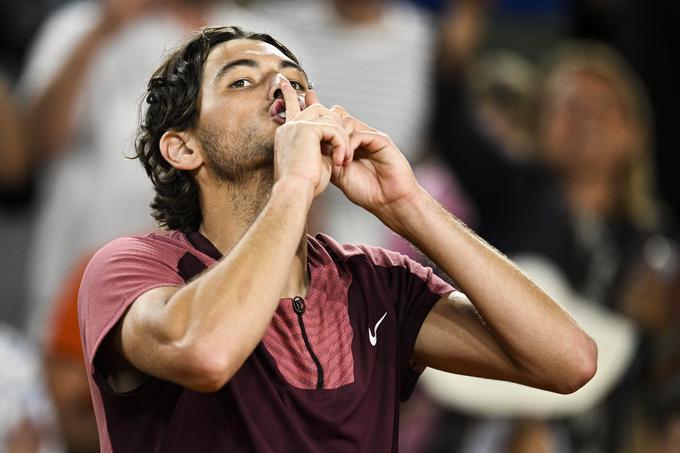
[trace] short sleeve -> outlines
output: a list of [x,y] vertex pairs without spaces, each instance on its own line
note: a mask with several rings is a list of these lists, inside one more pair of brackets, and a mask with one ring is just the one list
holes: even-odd
[[178,252],[171,249],[165,250],[162,245],[143,238],[126,237],[112,241],[97,252],[92,258],[86,268],[80,288],[78,304],[79,322],[87,371],[93,371],[93,362],[98,346],[120,319],[130,305],[142,294],[151,289],[164,286],[182,286],[184,282],[177,272],[176,267]]
[[365,252],[376,267],[377,271],[381,274],[386,288],[394,304],[398,319],[399,339],[399,346],[398,371],[400,375],[400,398],[403,402],[409,398],[422,371],[422,367],[412,362],[411,358],[418,334],[425,319],[434,305],[443,297],[454,291],[453,287],[437,276],[431,268],[424,266],[408,257],[398,253],[375,247],[364,247]]

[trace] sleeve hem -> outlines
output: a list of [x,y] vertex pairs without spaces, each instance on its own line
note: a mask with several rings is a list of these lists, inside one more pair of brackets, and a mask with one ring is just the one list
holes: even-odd
[[423,310],[421,310],[417,316],[416,321],[419,327],[410,338],[406,338],[406,343],[409,357],[406,367],[402,375],[402,379],[400,393],[400,402],[406,402],[410,397],[421,374],[425,370],[426,366],[418,363],[411,359],[417,338],[420,331],[425,320],[433,308],[441,299],[455,290],[452,290],[444,294],[434,293],[432,299],[427,301]]
[[180,287],[177,283],[157,282],[146,286],[142,287],[131,296],[123,303],[120,306],[106,323],[104,328],[99,333],[91,351],[87,355],[87,361],[91,370],[94,370],[94,359],[99,348],[105,337],[109,334],[112,329],[121,319],[123,315],[136,300],[144,293],[153,289],[161,287]]

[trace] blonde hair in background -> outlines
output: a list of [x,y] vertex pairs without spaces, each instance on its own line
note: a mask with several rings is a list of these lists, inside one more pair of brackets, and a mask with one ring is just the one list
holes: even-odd
[[622,187],[619,193],[619,205],[623,214],[638,227],[649,228],[656,224],[658,217],[654,195],[654,188],[656,181],[652,156],[652,112],[647,93],[640,79],[623,57],[612,48],[601,43],[585,41],[570,41],[557,49],[549,58],[543,68],[542,97],[549,96],[548,88],[556,78],[567,73],[583,73],[592,74],[608,82],[619,97],[630,123],[638,129],[637,145],[631,154],[631,158],[625,170]]

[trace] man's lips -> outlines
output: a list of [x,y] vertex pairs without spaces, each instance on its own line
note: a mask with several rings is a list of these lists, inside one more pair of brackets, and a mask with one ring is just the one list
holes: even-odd
[[[280,124],[284,124],[286,120],[286,107],[284,99],[280,98],[275,99],[270,108],[270,115],[274,121]],[[298,96],[298,100],[300,108],[300,110],[304,110],[306,107],[305,100],[304,96]]]
[[280,124],[284,124],[286,119],[286,114],[285,101],[280,98],[276,98],[272,104],[270,110],[270,115],[274,121]]

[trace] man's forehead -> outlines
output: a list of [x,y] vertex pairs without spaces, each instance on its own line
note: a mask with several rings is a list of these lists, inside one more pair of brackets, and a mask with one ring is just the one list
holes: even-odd
[[277,48],[270,44],[260,40],[246,39],[235,39],[226,42],[220,43],[212,49],[206,60],[205,66],[207,74],[217,71],[224,64],[229,61],[240,59],[252,59],[256,60],[263,59],[274,59],[278,61],[284,60],[293,61]]

